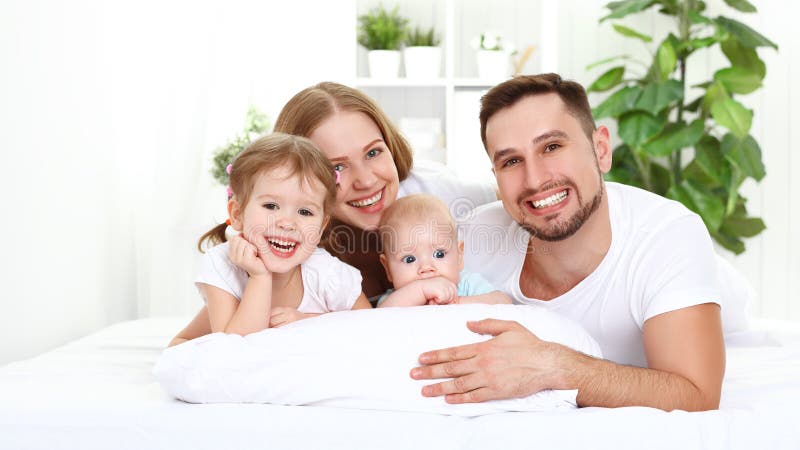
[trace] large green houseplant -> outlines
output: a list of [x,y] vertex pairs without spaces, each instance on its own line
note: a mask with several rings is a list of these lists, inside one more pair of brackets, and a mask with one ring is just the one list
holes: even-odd
[[[755,236],[765,229],[764,221],[747,213],[746,200],[738,191],[747,177],[760,181],[765,175],[760,146],[750,134],[753,112],[740,103],[734,96],[748,94],[760,88],[766,73],[766,66],[755,51],[759,47],[778,48],[776,44],[743,23],[723,16],[707,17],[705,2],[697,0],[625,0],[606,4],[609,13],[599,21],[618,19],[653,8],[673,20],[675,27],[655,48],[652,60],[643,65],[624,54],[592,65],[622,62],[598,77],[588,88],[589,92],[615,91],[593,110],[596,119],[611,117],[617,121],[621,145],[614,149],[614,163],[606,179],[638,186],[681,202],[701,216],[711,235],[722,246],[738,254],[746,250],[742,238]],[[708,51],[717,46],[721,49],[730,65],[718,69],[710,79],[691,86],[686,85],[687,64],[694,53]],[[618,23],[612,26],[622,35],[648,43],[653,41],[652,37]],[[731,7],[742,12],[755,12],[756,8],[746,0],[724,0]],[[630,63],[638,64],[645,69],[638,74]]]

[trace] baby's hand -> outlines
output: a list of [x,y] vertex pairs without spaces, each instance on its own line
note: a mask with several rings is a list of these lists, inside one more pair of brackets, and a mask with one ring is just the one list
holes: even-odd
[[441,276],[417,281],[420,285],[427,305],[432,305],[434,304],[441,305],[453,303],[458,303],[457,287],[454,283]]
[[305,319],[306,315],[298,311],[297,309],[289,307],[273,307],[270,316],[269,327],[279,327],[295,321]]
[[266,274],[269,272],[263,261],[259,256],[258,248],[252,243],[247,240],[244,236],[240,234],[232,238],[229,242],[229,259],[239,268],[246,271],[251,277]]

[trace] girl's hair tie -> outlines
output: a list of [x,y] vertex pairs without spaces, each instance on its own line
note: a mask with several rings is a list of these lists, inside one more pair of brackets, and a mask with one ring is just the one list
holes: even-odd
[[227,174],[230,175],[232,171],[232,164],[228,164],[225,169]]

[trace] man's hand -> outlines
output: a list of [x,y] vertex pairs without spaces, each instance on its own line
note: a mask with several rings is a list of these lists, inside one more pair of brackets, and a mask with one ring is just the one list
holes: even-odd
[[447,403],[469,403],[500,399],[524,397],[545,389],[560,388],[558,379],[563,364],[572,352],[566,347],[541,340],[517,322],[491,319],[467,323],[469,330],[481,334],[490,334],[495,337],[485,342],[423,353],[419,359],[423,366],[411,370],[411,377],[418,380],[448,378],[454,379],[423,387],[422,394],[428,397],[444,395]]

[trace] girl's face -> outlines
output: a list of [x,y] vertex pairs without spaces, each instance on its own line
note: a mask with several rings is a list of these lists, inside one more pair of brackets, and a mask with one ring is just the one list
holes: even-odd
[[378,127],[367,115],[361,112],[340,111],[325,120],[309,137],[325,154],[340,174],[339,187],[335,204],[332,213],[338,220],[363,230],[373,230],[377,228],[384,210],[390,206],[396,199],[399,187],[399,179],[395,163]]
[[259,254],[263,256],[268,269],[274,273],[285,273],[298,266],[310,257],[319,243],[322,231],[327,224],[329,218],[323,209],[325,194],[325,189],[320,181],[312,178],[307,180],[300,174],[290,174],[288,167],[280,167],[257,175],[251,196],[242,210],[234,198],[229,203],[232,228],[243,233],[245,238],[259,248]]

